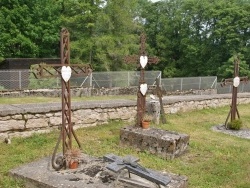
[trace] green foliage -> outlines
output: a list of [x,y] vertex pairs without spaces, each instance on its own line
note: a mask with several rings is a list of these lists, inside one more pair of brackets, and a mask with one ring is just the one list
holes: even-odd
[[228,127],[231,129],[236,130],[240,130],[242,126],[242,120],[240,119],[236,119],[228,123]]
[[243,2],[239,0],[235,1],[230,1],[230,3],[226,0],[211,1],[207,0],[203,1],[197,0],[170,0],[156,3],[145,8],[143,16],[146,20],[145,28],[150,39],[149,43],[151,47],[155,49],[155,54],[161,58],[161,63],[155,67],[163,71],[165,77],[175,76],[206,76],[217,75],[218,68],[222,66],[235,52],[241,53],[248,65],[250,64],[249,51],[249,37],[250,31],[246,29],[249,25],[250,11],[249,13],[250,1]]
[[215,1],[207,0],[169,0],[153,3],[147,0],[87,0],[83,1],[75,0],[31,0],[0,0],[0,57],[52,57],[59,56],[59,36],[60,28],[65,27],[70,30],[71,50],[71,60],[75,63],[90,63],[96,71],[134,70],[138,68],[134,65],[124,63],[124,56],[133,54],[138,55],[140,49],[139,36],[142,31],[146,31],[147,39],[147,52],[149,56],[159,56],[160,62],[156,65],[148,65],[147,70],[162,70],[164,77],[195,76],[213,76],[230,77],[231,58],[236,52],[242,55],[241,62],[241,75],[249,75],[250,55],[250,2],[246,0],[219,0]]
[[59,3],[54,0],[47,0],[41,1],[35,0],[31,1],[27,0],[18,0],[14,1],[2,0],[0,3],[0,31],[1,29],[0,38],[0,57],[43,57],[51,57],[57,55],[59,48],[58,44],[59,40],[59,26],[60,20]]
[[[235,55],[231,57],[230,57],[227,62],[223,63],[223,64],[218,70],[218,75],[219,79],[222,78],[232,78],[234,75],[234,66],[236,55]],[[250,73],[249,66],[244,59],[243,55],[241,54],[237,54],[237,57],[238,55],[240,61],[239,66],[239,71],[240,75],[238,76],[250,76]]]

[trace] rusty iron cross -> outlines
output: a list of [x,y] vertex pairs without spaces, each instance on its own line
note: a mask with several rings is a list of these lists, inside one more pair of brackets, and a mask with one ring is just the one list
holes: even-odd
[[147,64],[154,64],[158,63],[159,59],[160,58],[154,57],[147,57],[146,48],[146,36],[143,32],[140,37],[140,51],[139,55],[126,56],[123,60],[127,63],[138,63],[139,61],[140,73],[139,86],[137,94],[137,122],[136,126],[142,126],[141,124],[143,116],[144,116],[146,103],[146,93],[142,93],[142,88],[146,88],[147,89],[147,85],[146,85],[144,76],[145,72],[145,68]]
[[228,130],[228,125],[227,125],[230,114],[231,116],[231,122],[236,119],[236,113],[237,115],[237,116],[240,120],[239,110],[238,112],[237,105],[237,96],[238,88],[239,84],[243,82],[243,83],[247,83],[248,81],[248,77],[239,77],[239,65],[240,61],[238,57],[236,57],[234,61],[234,78],[223,79],[221,83],[221,85],[222,87],[226,85],[233,85],[232,94],[232,100],[230,108],[230,110],[226,119],[225,124],[225,126]]
[[[66,151],[72,149],[72,140],[73,135],[80,149],[81,145],[74,131],[71,119],[71,99],[70,84],[69,80],[70,76],[69,75],[68,80],[63,77],[63,72],[67,74],[79,76],[82,75],[88,75],[92,73],[92,68],[90,65],[78,64],[74,64],[70,65],[70,35],[67,29],[63,28],[60,34],[60,54],[61,64],[47,64],[41,63],[35,71],[34,74],[36,78],[55,77],[59,75],[61,76],[61,81],[62,87],[61,85],[62,95],[62,122],[61,131],[55,148],[52,157],[52,166],[55,170],[59,170],[64,167],[66,169],[66,163],[62,161]],[[63,156],[56,157],[56,153],[58,149],[59,145],[62,140]],[[64,68],[66,71],[61,70]]]

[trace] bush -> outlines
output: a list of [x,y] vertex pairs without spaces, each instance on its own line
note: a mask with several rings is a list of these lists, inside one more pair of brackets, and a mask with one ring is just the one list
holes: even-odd
[[230,129],[237,130],[241,129],[242,125],[242,121],[239,119],[235,120],[234,120],[228,123],[228,126]]

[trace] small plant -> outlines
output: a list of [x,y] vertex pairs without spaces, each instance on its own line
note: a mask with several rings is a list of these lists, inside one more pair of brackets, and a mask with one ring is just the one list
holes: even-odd
[[142,120],[145,121],[149,121],[149,122],[153,120],[153,116],[151,114],[145,113]]
[[228,123],[227,125],[230,129],[237,130],[241,129],[242,125],[242,121],[239,119],[235,120],[234,120]]
[[68,149],[65,153],[64,157],[67,165],[67,166],[71,167],[70,166],[75,163],[79,164],[81,157],[81,150],[79,149]]

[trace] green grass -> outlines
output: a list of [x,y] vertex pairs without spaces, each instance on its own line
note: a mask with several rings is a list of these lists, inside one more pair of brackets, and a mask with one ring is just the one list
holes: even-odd
[[[0,98],[0,104],[18,104],[35,103],[42,103],[57,102],[61,102],[61,97],[33,97],[27,96],[29,97],[9,97],[11,98],[4,97]],[[98,96],[84,97],[72,97],[71,101],[83,101],[100,100],[121,99],[125,99],[136,100],[136,96],[132,95],[121,95],[117,96]]]
[[[188,176],[189,188],[250,188],[250,140],[239,138],[221,133],[211,131],[211,127],[223,123],[228,113],[228,107],[213,109],[208,109],[197,111],[167,115],[167,123],[159,126],[154,125],[154,127],[190,134],[190,143],[188,152],[178,158],[171,160],[164,160],[147,152],[139,152],[132,148],[119,146],[119,131],[121,127],[128,124],[121,122],[111,122],[107,125],[80,129],[76,131],[79,139],[82,144],[85,153],[95,156],[102,156],[108,153],[114,153],[122,156],[130,154],[139,157],[141,162],[145,167]],[[13,187],[22,187],[23,182],[14,180],[8,176],[8,171],[15,167],[52,154],[53,149],[56,143],[59,132],[55,132],[44,135],[36,135],[29,138],[14,138],[11,145],[0,143],[1,150],[0,159],[2,162],[0,170],[0,187],[6,188]],[[250,105],[240,105],[239,110],[244,127],[250,128],[250,115],[249,111]]]

